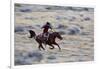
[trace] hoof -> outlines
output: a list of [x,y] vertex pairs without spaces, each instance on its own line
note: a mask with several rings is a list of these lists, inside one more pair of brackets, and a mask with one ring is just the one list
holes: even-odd
[[54,49],[54,47],[53,47],[49,49]]

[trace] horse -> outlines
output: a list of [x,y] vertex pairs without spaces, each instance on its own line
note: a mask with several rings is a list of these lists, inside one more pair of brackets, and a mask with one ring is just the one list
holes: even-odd
[[[61,40],[63,39],[61,35],[60,36],[59,32],[55,32],[49,33],[49,35],[48,40],[44,41],[44,37],[42,36],[40,35],[42,34],[36,35],[36,34],[33,30],[29,30],[30,36],[29,38],[34,38],[37,42],[39,45],[38,47],[40,51],[41,49],[45,50],[45,49],[42,44],[44,44],[46,45],[44,46],[49,45],[50,47],[50,49],[54,49],[54,46],[52,45],[54,45],[58,46],[59,50],[61,50],[60,45],[59,47],[58,43],[55,42],[56,37],[57,38]],[[45,42],[46,43],[44,43],[44,42]]]

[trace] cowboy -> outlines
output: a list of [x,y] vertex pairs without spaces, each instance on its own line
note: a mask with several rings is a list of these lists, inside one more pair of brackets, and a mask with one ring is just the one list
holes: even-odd
[[46,39],[47,40],[49,36],[48,30],[51,29],[52,31],[52,27],[50,23],[48,22],[46,22],[46,24],[42,26],[43,30],[43,35]]

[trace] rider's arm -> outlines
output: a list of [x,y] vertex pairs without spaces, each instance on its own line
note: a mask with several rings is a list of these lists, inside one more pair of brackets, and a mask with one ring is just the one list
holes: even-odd
[[52,26],[50,24],[49,28],[52,30]]

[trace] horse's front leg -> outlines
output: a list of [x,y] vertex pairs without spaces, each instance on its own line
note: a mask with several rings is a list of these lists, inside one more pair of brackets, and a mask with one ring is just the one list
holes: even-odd
[[38,47],[40,51],[42,47],[43,51],[44,50],[46,49],[41,45],[43,44],[39,44],[39,47]]
[[50,49],[54,49],[54,46],[52,44],[48,44],[50,47]]
[[61,50],[60,46],[55,42],[54,41],[54,45],[57,45],[59,49],[60,50]]

